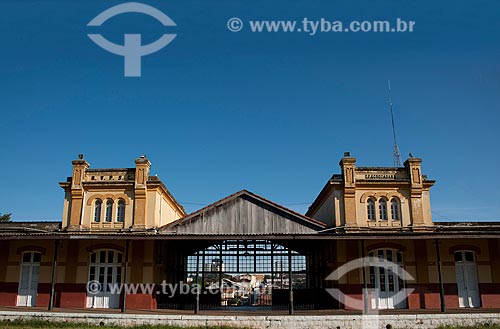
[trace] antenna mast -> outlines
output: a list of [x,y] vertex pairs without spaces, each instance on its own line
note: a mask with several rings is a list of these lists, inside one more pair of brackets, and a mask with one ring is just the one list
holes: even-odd
[[393,156],[394,166],[397,167],[402,167],[402,165],[399,148],[397,144],[395,127],[393,111],[392,100],[391,89],[390,80],[388,80],[389,103],[391,118],[394,145],[393,148]]

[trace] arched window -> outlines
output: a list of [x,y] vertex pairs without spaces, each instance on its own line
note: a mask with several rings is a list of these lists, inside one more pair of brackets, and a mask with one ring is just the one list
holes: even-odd
[[111,200],[107,200],[106,205],[105,221],[107,222],[111,222],[112,220],[112,215],[113,201]]
[[119,199],[118,203],[117,212],[117,216],[116,221],[119,222],[124,222],[125,212],[125,202],[123,199]]
[[398,199],[396,198],[392,198],[391,201],[391,219],[395,221],[401,220],[400,209],[400,203]]
[[375,201],[373,198],[369,198],[367,201],[367,219],[370,220],[375,220]]
[[379,219],[384,221],[388,219],[387,212],[387,201],[385,198],[381,198],[379,201]]
[[94,222],[100,222],[101,218],[101,214],[102,202],[100,199],[96,199],[95,201],[94,210]]

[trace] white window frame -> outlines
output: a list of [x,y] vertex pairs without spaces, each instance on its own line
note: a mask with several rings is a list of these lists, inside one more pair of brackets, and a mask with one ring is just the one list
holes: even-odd
[[366,205],[367,213],[367,220],[371,222],[372,221],[376,221],[377,217],[376,216],[376,202],[375,198],[371,197],[367,199],[367,207]]
[[[394,221],[401,221],[401,203],[399,199],[395,197],[392,197],[389,203],[390,204],[391,220]],[[395,208],[394,210],[394,206],[395,204]]]
[[[477,308],[481,306],[481,299],[479,289],[479,279],[477,269],[476,253],[472,250],[463,249],[465,250],[458,250],[454,251],[453,256],[455,267],[458,299],[459,299],[459,308]],[[466,254],[468,253],[472,254],[472,260],[466,260]],[[460,260],[456,260],[456,254],[460,254]]]
[[[93,221],[93,222],[98,223],[102,222],[101,221],[102,215],[102,211],[103,201],[99,198],[94,201],[93,214],[94,212]],[[98,206],[99,203],[99,208]],[[100,209],[97,209],[98,208]]]
[[[120,301],[120,294],[113,294],[110,290],[109,284],[121,284],[123,277],[123,253],[113,249],[98,249],[91,252],[89,256],[89,261],[88,282],[98,282],[101,289],[99,292],[87,295],[87,308],[118,308]],[[112,255],[112,260],[110,263],[110,255]],[[104,259],[101,258],[104,254]],[[93,255],[95,255],[93,260]]]
[[121,199],[118,199],[116,213],[116,222],[123,223],[125,220],[125,213],[126,205],[125,200]]
[[[387,222],[389,218],[388,215],[387,199],[383,197],[378,200],[378,210],[379,221]],[[383,203],[380,201],[384,201]],[[381,205],[384,204],[384,206]],[[385,219],[384,217],[385,215]]]
[[113,216],[114,201],[111,199],[107,199],[105,205],[105,211],[104,222],[108,223],[112,222]]
[[[379,248],[369,252],[370,263],[367,277],[370,285],[374,286],[375,290],[371,297],[371,305],[372,309],[385,309],[406,308],[407,303],[406,299],[398,305],[395,305],[392,297],[400,291],[405,289],[404,264],[404,255],[403,251],[391,248]],[[388,269],[382,267],[378,267],[375,265],[389,261],[399,266],[395,268],[389,273]],[[391,251],[392,259],[388,259],[389,251]],[[392,284],[393,289],[391,292],[390,285]],[[380,252],[382,252],[382,258],[380,258]]]
[[[19,268],[19,277],[18,294],[16,304],[18,306],[32,307],[36,306],[36,302],[38,291],[40,266],[42,254],[38,251],[31,251],[26,251],[21,254],[21,262]],[[29,261],[24,261],[24,259],[26,254],[30,254],[30,258]],[[35,261],[35,254],[39,254],[39,261]],[[22,286],[25,282],[28,286]],[[23,278],[23,274],[27,276],[26,278]]]

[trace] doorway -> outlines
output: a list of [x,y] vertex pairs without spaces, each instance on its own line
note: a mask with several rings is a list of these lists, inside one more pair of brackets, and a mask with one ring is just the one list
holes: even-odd
[[100,289],[91,294],[87,291],[87,299],[86,308],[119,308],[120,300],[120,294],[118,289],[118,285],[121,284],[122,268],[122,253],[114,250],[100,250],[90,253],[89,282],[93,283],[95,288],[97,285]]
[[41,256],[40,252],[23,252],[20,268],[20,275],[17,301],[16,305],[19,306],[32,307],[36,306],[37,293],[38,287]]
[[474,254],[472,251],[456,251],[454,254],[456,273],[456,277],[458,292],[459,306],[463,308],[473,308],[480,307],[480,302],[478,286],[477,272]]
[[404,288],[403,260],[403,256],[401,251],[389,249],[379,249],[369,253],[370,261],[369,275],[371,288],[375,290],[374,291],[371,296],[371,305],[372,309],[385,309],[406,308],[406,300],[397,303],[394,296]]

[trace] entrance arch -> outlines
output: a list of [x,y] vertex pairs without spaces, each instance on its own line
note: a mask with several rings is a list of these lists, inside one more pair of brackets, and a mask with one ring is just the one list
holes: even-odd
[[186,283],[191,284],[199,283],[205,294],[218,297],[208,301],[221,307],[278,307],[282,305],[287,308],[288,302],[288,292],[290,285],[294,290],[308,288],[309,277],[307,256],[278,243],[265,240],[225,240],[193,253],[187,256],[185,275]]

